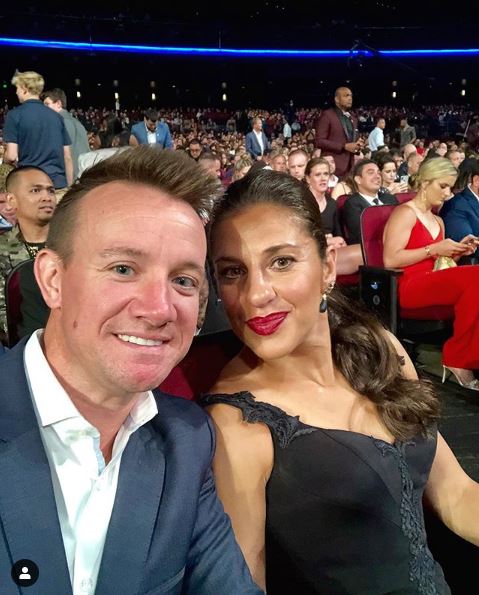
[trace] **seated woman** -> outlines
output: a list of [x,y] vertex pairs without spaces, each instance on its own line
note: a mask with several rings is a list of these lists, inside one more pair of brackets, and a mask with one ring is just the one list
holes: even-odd
[[380,194],[385,192],[393,195],[400,193],[407,192],[409,188],[408,183],[403,181],[395,182],[397,171],[396,162],[392,156],[386,153],[378,154],[375,160],[379,168],[381,175],[381,186],[379,190]]
[[244,344],[244,348],[224,369],[211,393],[202,397],[217,427],[217,446],[214,464],[218,492],[232,521],[235,533],[257,584],[266,587],[268,594],[379,595],[394,593],[450,593],[440,568],[434,561],[427,546],[421,502],[424,490],[433,507],[452,530],[479,546],[479,486],[466,475],[436,429],[438,403],[429,385],[418,382],[413,366],[398,341],[384,330],[378,321],[333,290],[336,272],[334,247],[327,247],[318,206],[307,187],[285,174],[264,171],[233,184],[216,207],[211,230],[211,255],[223,304],[234,332]]
[[341,230],[338,218],[336,201],[327,194],[328,190],[328,184],[330,177],[330,164],[325,158],[314,158],[308,161],[305,171],[305,180],[310,190],[317,202],[321,213],[322,226],[327,240],[328,246],[333,246],[338,249],[337,262],[337,274],[343,275],[356,273],[358,268],[363,262],[362,252],[360,244],[350,245],[348,246],[341,235]]
[[457,171],[449,160],[441,157],[423,161],[415,180],[417,194],[414,199],[397,207],[389,219],[384,232],[384,263],[386,267],[401,268],[405,271],[399,281],[399,304],[405,308],[417,308],[441,305],[455,306],[454,332],[452,337],[443,346],[444,381],[448,370],[453,374],[461,385],[473,390],[479,390],[479,381],[474,377],[473,370],[479,368],[479,302],[477,298],[479,283],[479,268],[472,266],[455,267],[434,271],[435,262],[438,257],[447,257],[457,260],[461,257],[474,253],[479,243],[479,239],[468,234],[458,242],[444,237],[444,221],[432,212],[433,207],[437,209],[449,198],[457,176]]

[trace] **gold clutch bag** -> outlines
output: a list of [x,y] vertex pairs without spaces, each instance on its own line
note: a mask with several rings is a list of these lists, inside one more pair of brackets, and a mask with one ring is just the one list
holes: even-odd
[[435,271],[441,270],[457,266],[456,262],[450,257],[444,256],[439,256],[435,261],[435,263],[433,269]]

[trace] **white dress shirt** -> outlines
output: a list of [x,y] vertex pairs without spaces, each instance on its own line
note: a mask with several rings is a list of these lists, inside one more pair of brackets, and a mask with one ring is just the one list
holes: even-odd
[[371,132],[368,137],[368,141],[367,142],[368,146],[371,151],[376,151],[379,146],[384,146],[384,133],[381,128],[375,127]]
[[[376,195],[375,197],[365,195],[361,193],[358,193],[372,206],[376,206],[385,204],[379,199],[380,198]],[[378,202],[373,202],[376,201]]]
[[153,418],[158,412],[156,402],[151,392],[144,393],[138,400],[120,429],[114,442],[111,461],[106,466],[100,447],[100,433],[79,412],[55,376],[45,357],[40,343],[43,329],[32,334],[26,345],[24,355],[25,368],[42,439],[50,467],[58,516],[74,595],[94,594],[106,536],[115,499],[122,454],[132,433]]
[[264,151],[264,145],[263,140],[262,131],[258,132],[256,130],[252,130],[255,134],[261,150],[261,155],[263,155]]

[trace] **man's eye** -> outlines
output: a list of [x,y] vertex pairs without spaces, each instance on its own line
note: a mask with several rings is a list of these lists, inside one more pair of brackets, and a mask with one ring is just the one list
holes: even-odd
[[188,288],[186,289],[194,288],[198,287],[198,283],[195,279],[185,276],[180,276],[175,278],[174,282],[183,288]]
[[120,264],[122,265],[116,265],[114,268],[115,272],[119,274],[121,276],[129,276],[133,273],[133,269],[129,266]]

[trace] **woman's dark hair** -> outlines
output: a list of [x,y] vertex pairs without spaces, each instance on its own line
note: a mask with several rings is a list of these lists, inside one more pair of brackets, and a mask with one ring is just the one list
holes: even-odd
[[[428,429],[439,415],[439,403],[430,383],[407,379],[402,372],[402,363],[383,326],[374,316],[358,303],[353,304],[335,287],[328,299],[328,314],[334,363],[355,391],[365,396],[376,405],[383,423],[396,439],[406,440],[419,433],[427,434]],[[223,198],[218,201],[214,207],[209,235],[210,247],[214,246],[215,232],[222,221],[255,205],[268,204],[289,209],[302,223],[306,231],[316,242],[321,259],[325,259],[327,244],[321,221],[321,214],[317,203],[307,186],[284,173],[263,170],[231,184]]]
[[382,171],[387,163],[393,163],[397,168],[394,158],[388,153],[377,153],[375,156],[375,161],[378,166],[380,171]]
[[465,189],[467,185],[471,182],[474,175],[479,175],[479,162],[477,159],[467,158],[460,163],[458,170],[458,176],[455,184],[452,191],[461,191]]

